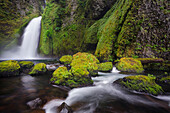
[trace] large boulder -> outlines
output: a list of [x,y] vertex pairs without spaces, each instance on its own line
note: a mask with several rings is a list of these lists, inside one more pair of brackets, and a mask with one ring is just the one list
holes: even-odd
[[108,72],[112,71],[113,66],[112,62],[104,62],[106,63],[102,63],[98,64],[98,71],[104,72]]
[[80,52],[76,53],[74,56],[73,54],[73,59],[71,65],[71,69],[72,71],[76,69],[76,68],[85,69],[89,72],[90,76],[96,76],[98,73],[98,65],[96,64],[99,64],[99,60],[93,55],[89,53],[83,53]]
[[121,58],[119,62],[116,64],[116,68],[120,71],[127,72],[142,73],[144,71],[143,66],[140,61],[133,58]]
[[50,79],[51,83],[58,85],[66,86],[71,88],[80,87],[84,86],[91,85],[93,82],[89,76],[89,72],[85,69],[75,68],[77,69],[73,70],[75,69],[68,71],[66,67],[60,67],[54,71],[53,75],[54,76]]
[[7,61],[0,62],[0,77],[4,77],[13,76],[19,75],[20,71],[20,66],[17,61],[11,60]]
[[22,69],[29,69],[33,67],[34,65],[34,63],[30,61],[20,61],[19,64]]
[[154,95],[162,94],[163,92],[163,91],[162,87],[155,83],[155,78],[153,77],[151,77],[143,75],[138,75],[134,76],[129,76],[122,78],[124,79],[119,79],[113,83],[115,83],[118,84],[130,90],[134,90],[140,92],[148,93]]
[[46,72],[47,72],[46,64],[44,63],[39,63],[35,65],[32,70],[29,74],[32,75],[37,75],[42,74]]
[[66,65],[70,65],[72,61],[72,56],[70,55],[66,55],[62,56],[59,60],[62,64]]

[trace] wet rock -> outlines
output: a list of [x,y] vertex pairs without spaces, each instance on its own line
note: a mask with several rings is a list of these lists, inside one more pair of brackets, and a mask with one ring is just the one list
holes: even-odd
[[70,65],[72,61],[72,59],[73,59],[71,55],[65,55],[60,58],[60,62],[65,65]]
[[113,66],[112,62],[104,62],[106,63],[102,63],[98,64],[98,71],[105,72],[111,72],[113,67]]
[[32,70],[29,74],[32,75],[37,75],[42,74],[46,72],[47,72],[46,64],[42,63],[39,63],[35,65]]
[[119,79],[114,82],[114,84],[119,84],[120,86],[124,86],[123,87],[133,91],[136,91],[150,94],[155,95],[163,94],[164,92],[162,88],[162,87],[155,83],[155,78],[153,77],[151,77],[143,75],[138,75],[134,76],[129,76],[122,78],[124,79]]
[[71,107],[69,106],[64,102],[57,108],[58,113],[73,113],[73,111]]
[[27,105],[32,109],[36,109],[41,107],[46,101],[47,100],[43,100],[39,98],[35,98],[37,99],[27,102]]
[[6,61],[0,62],[0,77],[1,77],[16,76],[20,74],[20,66],[17,61],[11,60],[8,61]]
[[33,67],[34,65],[34,63],[30,61],[20,61],[19,64],[22,69],[29,69]]
[[116,64],[116,68],[120,71],[124,72],[128,72],[141,73],[144,71],[143,66],[140,61],[133,58],[121,58],[119,62]]

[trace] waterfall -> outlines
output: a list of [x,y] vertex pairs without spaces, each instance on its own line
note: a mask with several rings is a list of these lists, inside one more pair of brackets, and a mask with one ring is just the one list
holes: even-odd
[[33,59],[38,58],[37,50],[39,41],[40,34],[41,22],[41,17],[42,19],[41,15],[40,17],[35,18],[31,20],[25,29],[22,37],[22,42],[21,46],[17,46],[17,47],[10,50],[2,53],[1,59]]

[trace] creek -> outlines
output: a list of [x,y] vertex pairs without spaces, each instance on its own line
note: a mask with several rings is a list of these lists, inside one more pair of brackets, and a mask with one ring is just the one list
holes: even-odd
[[153,96],[145,94],[135,92],[131,92],[121,88],[121,87],[111,84],[116,80],[133,74],[126,74],[121,73],[114,68],[111,73],[103,73],[99,72],[100,76],[92,78],[94,82],[94,86],[85,87],[79,88],[75,88],[69,91],[62,88],[50,85],[49,82],[52,73],[47,74],[39,76],[34,76],[26,75],[22,74],[21,76],[8,78],[1,78],[0,81],[1,85],[0,86],[1,91],[0,92],[0,113],[30,113],[34,112],[25,104],[29,101],[39,98],[46,99],[48,102],[42,108],[48,113],[56,113],[56,108],[62,104],[62,102],[66,102],[70,106],[71,106],[75,113],[170,113],[170,95],[158,96]]

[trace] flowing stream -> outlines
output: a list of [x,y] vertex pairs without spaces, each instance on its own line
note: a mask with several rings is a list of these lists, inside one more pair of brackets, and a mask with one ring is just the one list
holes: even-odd
[[[37,98],[42,98],[40,99],[49,101],[43,107],[46,113],[57,113],[56,108],[65,102],[73,109],[74,113],[170,113],[170,95],[158,96],[152,96],[144,94],[140,94],[135,92],[130,92],[123,89],[118,86],[112,84],[115,80],[131,75],[129,74],[122,74],[114,68],[111,73],[103,73],[99,72],[100,76],[91,78],[94,80],[94,86],[78,88],[75,88],[69,91],[65,89],[59,87],[55,87],[50,84],[49,83],[52,73],[48,73],[44,75],[38,76],[22,75],[17,77],[5,78],[0,78],[0,90],[1,88],[0,95],[0,113],[37,113],[42,112],[40,109],[32,110],[28,107],[26,103]],[[64,111],[60,113],[65,113]]]
[[[170,109],[169,110],[168,101],[170,104],[170,96],[166,96],[162,97],[163,96],[153,97],[136,93],[131,93],[128,91],[123,90],[122,88],[116,85],[113,85],[113,81],[118,80],[116,79],[122,78],[130,75],[120,74],[119,75],[119,71],[114,67],[112,71],[112,73],[103,73],[99,72],[100,76],[92,78],[95,86],[79,88],[76,88],[72,90],[68,93],[68,97],[65,100],[55,99],[47,103],[44,107],[46,111],[46,113],[57,113],[57,112],[56,108],[62,104],[64,102],[66,103],[74,109],[74,113],[125,113],[147,113],[145,112],[152,113],[150,112],[157,113],[168,113]],[[166,101],[167,102],[162,102],[162,101],[155,99],[158,98]],[[64,113],[66,112],[61,112]]]
[[16,46],[18,47],[13,48],[10,50],[3,52],[0,59],[2,60],[8,59],[6,60],[11,59],[20,59],[18,60],[25,59],[34,59],[39,57],[37,53],[37,50],[39,42],[40,33],[41,23],[41,17],[42,19],[41,15],[40,17],[35,18],[31,20],[25,29],[22,37],[22,42],[21,46]]

